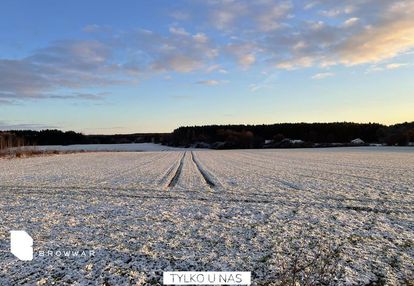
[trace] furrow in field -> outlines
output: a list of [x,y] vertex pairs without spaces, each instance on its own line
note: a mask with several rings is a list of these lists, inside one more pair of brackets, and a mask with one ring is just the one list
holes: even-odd
[[[370,184],[373,182],[392,187],[393,179],[398,177],[407,178],[407,174],[408,169],[401,166],[400,162],[403,158],[397,154],[391,154],[394,156],[388,156],[388,154],[376,154],[374,157],[370,154],[365,152],[357,151],[352,152],[352,150],[344,156],[338,157],[338,151],[321,150],[315,149],[310,151],[288,150],[283,151],[279,150],[261,150],[260,152],[248,150],[239,153],[241,157],[246,157],[250,160],[262,161],[272,166],[276,160],[278,166],[286,168],[295,164],[295,170],[307,172],[319,172],[326,178],[332,179],[337,181],[337,176],[350,176],[349,180]],[[392,175],[388,170],[391,164],[393,168]],[[306,160],[306,164],[301,163]],[[398,184],[401,181],[397,180]]]
[[[244,151],[239,153],[239,157],[241,161],[247,161],[259,168],[270,169],[281,174],[286,174],[292,177],[293,181],[302,183],[309,186],[311,189],[320,190],[329,190],[329,192],[339,192],[343,194],[342,190],[345,188],[351,191],[348,195],[349,199],[360,195],[367,196],[361,191],[369,191],[371,196],[373,195],[382,197],[384,191],[389,191],[406,193],[409,192],[409,186],[414,184],[412,179],[404,173],[398,174],[388,172],[378,173],[377,169],[369,170],[359,170],[358,175],[349,173],[348,167],[344,168],[337,166],[334,170],[325,168],[325,166],[315,165],[313,160],[320,160],[320,156],[326,156],[325,161],[338,161],[337,153],[320,154],[320,151],[296,152],[291,154],[291,159],[287,161],[286,156],[274,156],[274,154],[282,154],[278,152],[270,152],[265,150],[261,152]],[[300,162],[295,159],[300,155],[302,161]],[[376,161],[371,159],[370,166]],[[295,166],[294,170],[290,170],[292,166]],[[385,169],[390,167],[381,167]],[[358,192],[354,194],[353,190]]]
[[[236,159],[237,156],[232,156],[233,153],[225,153],[220,151],[205,157],[206,154],[200,154],[201,159],[207,168],[215,170],[218,175],[220,180],[227,191],[231,190],[235,190],[239,192],[257,190],[259,189],[265,192],[271,190],[286,191],[293,190],[297,191],[303,188],[295,182],[290,182],[287,178],[283,178],[277,173],[272,172],[269,170],[262,170],[260,171],[253,167],[253,163]],[[244,184],[244,182],[249,182],[248,184]]]
[[19,185],[55,186],[83,186],[87,185],[91,187],[127,187],[134,188],[143,187],[154,188],[159,187],[158,182],[160,177],[164,171],[172,165],[178,155],[177,152],[128,152],[123,153],[92,153],[61,155],[54,157],[54,161],[49,163],[46,167],[40,167],[37,169],[30,167],[32,162],[41,162],[44,158],[47,162],[49,158],[42,157],[5,161],[6,164],[0,166],[0,170],[10,168],[9,164],[14,164],[13,168],[14,172],[5,174],[0,172],[0,180],[3,185],[15,185],[17,182]]
[[[171,154],[164,152],[153,152],[151,157],[139,156],[139,153],[133,153],[134,160],[127,162],[121,166],[117,166],[114,171],[116,172],[111,176],[105,176],[99,184],[105,186],[128,186],[133,187],[138,186],[142,186],[144,187],[150,185],[152,186],[155,182],[155,176],[161,172],[166,165],[163,163],[171,164],[167,162],[171,159]],[[154,167],[159,167],[154,174]]]
[[[365,173],[360,173],[359,177],[347,174],[345,169],[338,172],[314,168],[310,168],[310,164],[309,161],[313,159],[308,156],[309,160],[302,159],[302,163],[296,162],[285,162],[279,158],[275,158],[270,161],[265,161],[257,157],[253,157],[246,158],[242,155],[236,160],[243,164],[251,165],[261,171],[259,172],[265,172],[269,171],[284,177],[290,177],[290,180],[307,186],[311,189],[321,190],[319,189],[341,190],[345,187],[348,189],[355,189],[362,190],[375,188],[376,193],[377,191],[391,189],[395,190],[396,185],[401,186],[401,181],[404,181],[404,178],[389,180],[385,181],[373,180],[366,178]],[[291,171],[292,166],[296,167]],[[314,154],[316,158],[318,154]],[[374,172],[370,172],[372,175]],[[261,154],[261,152],[256,153]]]
[[[398,188],[386,187],[367,182],[353,181],[348,177],[341,176],[335,177],[329,180],[325,180],[324,172],[316,171],[310,174],[299,170],[301,166],[307,166],[314,158],[318,158],[318,154],[314,154],[310,150],[301,164],[292,162],[290,167],[279,167],[279,160],[275,159],[267,165],[262,164],[260,159],[248,158],[239,155],[239,151],[219,151],[204,156],[202,152],[198,152],[204,164],[217,173],[225,188],[228,193],[238,194],[247,197],[268,197],[274,199],[282,197],[287,199],[294,198],[305,200],[324,201],[329,200],[339,205],[344,204],[351,200],[357,200],[359,204],[368,204],[373,208],[381,208],[383,204],[395,204],[399,201],[395,199],[395,193],[401,193],[410,194],[409,189],[414,186],[402,178],[399,183]],[[264,151],[259,150],[255,150],[259,154]],[[336,160],[333,156],[330,160]],[[241,182],[249,182],[245,185]],[[398,184],[395,180],[393,183]],[[346,188],[347,192],[343,191]]]

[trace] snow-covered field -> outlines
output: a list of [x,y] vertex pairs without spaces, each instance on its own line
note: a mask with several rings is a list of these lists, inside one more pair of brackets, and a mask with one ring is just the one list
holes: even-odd
[[37,146],[33,147],[37,150],[46,151],[132,151],[165,151],[180,150],[182,149],[161,145],[162,144],[146,143],[129,143],[127,144],[89,144],[81,145],[83,144],[67,145],[64,146],[60,145],[53,145]]
[[[137,285],[161,283],[162,271],[192,270],[207,271],[252,271],[253,285],[268,285],[287,278],[292,272],[292,265],[307,265],[296,275],[315,281],[324,280],[317,275],[331,267],[333,285],[364,285],[375,282],[390,285],[412,285],[414,278],[414,150],[409,148],[364,147],[360,148],[267,150],[128,152],[82,153],[8,160],[0,158],[0,285]],[[9,253],[9,230],[25,230],[34,238],[34,260],[29,262],[19,261]],[[93,250],[96,255],[83,257],[58,257],[55,252],[63,250]],[[54,256],[40,256],[40,251],[54,251]],[[333,281],[335,275],[341,278]]]

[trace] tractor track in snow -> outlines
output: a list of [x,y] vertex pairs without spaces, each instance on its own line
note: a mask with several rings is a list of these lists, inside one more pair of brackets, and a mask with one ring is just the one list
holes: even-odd
[[210,177],[201,167],[199,163],[195,158],[195,157],[192,150],[191,153],[191,157],[192,161],[195,165],[197,169],[202,176],[209,187],[213,189],[216,187],[216,184],[212,181]]
[[[168,168],[166,172],[162,175],[161,179],[159,179],[159,185],[161,185],[163,189],[167,189],[172,179],[169,179],[174,171],[175,169],[175,173],[177,171],[178,167],[180,164],[181,160],[183,157],[183,155],[179,155],[172,165]],[[165,183],[168,182],[168,184]]]
[[[185,157],[187,152],[184,152],[184,153],[181,158],[177,169],[174,175],[168,184],[167,187],[169,189],[173,188],[177,183],[183,168],[184,160]],[[168,174],[167,175],[168,177]]]

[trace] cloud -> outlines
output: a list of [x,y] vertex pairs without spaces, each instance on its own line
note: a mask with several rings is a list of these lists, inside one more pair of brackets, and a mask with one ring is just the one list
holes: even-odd
[[[73,40],[57,41],[45,47],[34,51],[26,57],[19,59],[0,59],[0,92],[1,104],[9,104],[15,100],[38,99],[69,99],[98,100],[103,98],[101,93],[94,94],[84,93],[80,90],[91,88],[100,89],[115,85],[137,83],[138,77],[158,72],[190,72],[205,67],[207,62],[217,57],[218,51],[204,33],[191,34],[181,27],[171,27],[168,35],[161,35],[148,30],[141,29],[112,35],[109,39],[95,40]],[[72,94],[58,92],[61,90],[70,90]]]
[[387,64],[386,67],[388,69],[396,69],[401,67],[409,65],[406,63],[390,63],[392,64]]
[[384,68],[380,66],[375,65],[371,65],[373,66],[368,67],[366,71],[364,72],[367,74],[375,72],[379,72],[384,71]]
[[[223,66],[247,69],[253,66],[290,70],[311,67],[327,67],[335,65],[351,66],[364,64],[377,65],[384,69],[402,67],[394,64],[384,65],[400,54],[412,51],[414,46],[414,2],[407,0],[355,0],[351,3],[342,1],[316,0],[302,2],[261,0],[255,1],[210,0],[191,2],[191,7],[167,14],[180,22],[194,18],[190,25],[173,23],[161,30],[154,31],[140,28],[118,31],[96,24],[83,27],[82,40],[72,39],[53,42],[20,58],[0,58],[0,105],[13,104],[17,101],[40,99],[98,100],[104,98],[99,92],[115,85],[133,84],[159,73],[227,73]],[[99,90],[89,95],[85,90]],[[104,27],[105,33],[100,33]]]
[[0,130],[4,130],[2,131],[9,130],[34,130],[53,129],[59,129],[62,127],[58,126],[45,124],[22,123],[10,123],[2,121],[0,121]]
[[152,69],[158,71],[168,71],[170,70],[183,73],[187,73],[200,68],[203,66],[203,62],[188,56],[182,55],[167,54],[163,58],[158,60],[152,64]]
[[206,85],[213,86],[218,85],[222,83],[223,83],[223,81],[211,79],[207,79],[209,80],[201,80],[196,82],[196,84]]
[[404,21],[380,26],[373,28],[369,27],[362,32],[350,38],[338,47],[338,52],[341,58],[341,62],[350,65],[378,62],[387,59],[392,58],[414,46],[414,22],[410,23]]
[[227,1],[219,2],[213,1],[215,2],[210,2],[212,7],[210,14],[210,24],[214,27],[220,30],[229,30],[233,28],[237,24],[236,22],[240,17],[244,16],[247,11],[247,7],[245,3],[236,1]]
[[58,94],[52,95],[54,94],[49,94],[43,95],[46,97],[44,98],[59,99],[80,99],[87,100],[100,101],[104,99],[108,96],[109,96],[109,93],[105,92],[101,92],[99,93],[82,93],[62,94]]
[[187,36],[191,35],[183,28],[179,27],[170,27],[169,30],[171,34],[178,36]]
[[222,68],[223,67],[219,64],[214,64],[212,65],[207,67],[206,70],[207,73],[217,72],[219,73],[226,74],[229,72],[226,69]]
[[243,43],[232,43],[228,45],[224,48],[227,54],[236,59],[237,63],[243,68],[245,69],[249,67],[255,63],[256,62],[256,58],[255,54],[257,51],[257,46],[253,43],[241,42]]
[[[111,51],[103,44],[96,41],[62,41],[53,44],[46,48],[37,50],[31,55],[25,58],[13,60],[4,59],[0,59],[0,98],[11,100],[17,99],[21,100],[30,99],[58,98],[59,95],[50,96],[51,93],[55,94],[58,89],[74,89],[107,86],[124,82],[122,77],[117,77],[118,67],[113,66],[111,62]],[[76,96],[76,98],[88,98],[85,96]],[[90,100],[95,97],[89,96]]]
[[373,65],[369,67],[366,71],[366,73],[379,72],[380,72],[388,70],[392,70],[400,68],[405,66],[409,66],[409,64],[407,63],[388,63],[390,64],[378,65]]
[[312,76],[311,78],[314,79],[319,80],[324,79],[329,77],[333,77],[334,75],[334,73],[327,72],[325,73],[318,73]]
[[241,55],[238,60],[239,64],[245,67],[248,67],[255,63],[256,59],[255,55],[253,54],[244,54],[246,55]]
[[414,3],[411,1],[401,1],[393,2],[384,8],[383,15],[381,15],[373,25],[368,25],[358,32],[352,35],[339,44],[336,50],[341,58],[341,63],[351,65],[377,62],[397,56],[397,55],[414,47],[414,17],[412,17],[414,10]]
[[203,44],[208,42],[208,37],[203,33],[198,33],[194,35],[193,34],[193,39],[198,43]]
[[257,14],[256,12],[256,18],[255,20],[260,31],[269,32],[277,29],[281,27],[282,21],[285,17],[289,16],[292,8],[292,4],[287,1],[277,3],[273,3],[270,7],[265,4]]
[[351,17],[353,18],[350,18],[344,21],[343,26],[346,27],[350,27],[356,24],[359,20],[359,18],[355,17]]
[[292,59],[281,61],[276,64],[276,67],[280,69],[293,70],[298,68],[309,67],[313,65],[315,61],[315,59],[311,57],[305,56],[301,57],[293,58]]
[[217,29],[223,29],[227,27],[231,24],[232,24],[236,16],[234,13],[228,11],[218,10],[213,14],[212,15],[212,20]]
[[146,72],[156,71],[157,72],[166,72],[171,71],[185,73],[203,68],[207,62],[212,60],[218,56],[218,50],[205,34],[201,33],[192,34],[182,28],[175,27],[170,29],[170,34],[166,36],[154,33],[150,31],[137,31],[134,35],[136,42],[132,43],[128,42],[128,48],[131,49],[131,43],[134,50],[139,52],[147,57],[140,59]]
[[4,99],[0,98],[0,105],[16,105],[17,103],[15,101],[7,99]]
[[319,2],[317,1],[310,1],[310,2],[304,5],[303,8],[304,10],[308,10],[311,9],[319,4]]
[[99,31],[101,27],[99,25],[95,24],[91,24],[86,26],[81,30],[86,33],[91,33]]
[[262,89],[268,88],[272,88],[279,78],[279,72],[274,72],[270,74],[267,74],[266,72],[262,73],[267,76],[261,81],[257,83],[251,84],[250,83],[249,88],[251,92],[255,92]]
[[[338,2],[325,0],[311,1],[306,4],[307,13],[305,17],[297,12],[301,7],[294,2],[288,1],[275,2],[263,0],[264,1],[214,1],[206,8],[211,10],[214,16],[209,23],[219,29],[225,30],[229,40],[225,48],[227,52],[232,49],[236,60],[242,67],[265,61],[279,68],[292,69],[313,66],[325,67],[332,65],[352,65],[372,63],[390,59],[414,47],[414,2],[406,0],[395,1],[377,0],[356,0],[351,3]],[[237,50],[237,46],[245,45],[247,42],[251,48],[243,51]],[[323,17],[332,18],[336,20],[325,21]]]
[[180,21],[184,21],[189,19],[191,18],[190,14],[184,11],[182,11],[176,10],[178,11],[174,11],[170,13],[170,16],[176,20]]
[[221,68],[222,67],[218,64],[213,64],[215,65],[212,65],[206,68],[206,72],[209,73],[213,72],[217,70],[220,70]]
[[348,5],[346,6],[342,6],[333,8],[329,10],[324,10],[320,11],[320,14],[327,17],[337,17],[341,15],[347,14],[351,14],[354,10],[355,9],[352,5]]
[[285,18],[289,16],[292,9],[292,5],[291,1],[279,1],[279,2],[264,0],[259,1],[207,1],[210,15],[210,25],[220,30],[231,31],[237,30],[240,27],[251,29],[256,29],[263,32],[268,32],[278,29]]

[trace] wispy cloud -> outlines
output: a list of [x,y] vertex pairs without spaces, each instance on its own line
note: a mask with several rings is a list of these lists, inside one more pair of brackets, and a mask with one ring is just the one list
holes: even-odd
[[33,130],[52,129],[58,129],[62,128],[60,126],[43,124],[23,123],[12,123],[1,121],[0,122],[0,130]]
[[132,44],[135,50],[139,50],[143,55],[148,55],[144,61],[144,69],[148,72],[154,71],[161,72],[170,71],[186,73],[203,68],[207,62],[215,59],[218,55],[218,50],[206,35],[201,33],[192,34],[182,28],[174,27],[168,36],[161,35],[148,31],[140,31],[133,33],[137,41]]
[[355,17],[351,17],[353,18],[350,18],[344,21],[343,24],[344,27],[350,27],[354,25],[356,25],[359,20],[359,18]]
[[17,105],[17,102],[13,100],[6,99],[0,98],[0,105]]
[[82,30],[83,32],[90,33],[96,32],[100,30],[101,26],[96,24],[89,24],[91,25],[86,25]]
[[388,69],[395,69],[409,65],[406,63],[389,63],[391,64],[387,64],[386,67]]
[[172,11],[170,14],[170,16],[176,20],[183,21],[187,20],[191,18],[191,15],[188,13],[183,11],[177,10],[176,11]]
[[196,82],[196,84],[206,85],[213,86],[218,85],[224,83],[224,81],[212,79],[209,79],[205,80],[201,80]]
[[229,72],[226,69],[222,68],[223,67],[219,64],[214,64],[206,68],[206,72],[209,73],[216,72],[224,74],[226,74]]
[[330,72],[326,72],[324,73],[318,73],[312,76],[311,78],[317,80],[325,79],[326,78],[333,77],[334,75],[335,74]]
[[269,32],[280,28],[283,20],[290,16],[293,6],[291,1],[280,1],[276,2],[272,1],[206,1],[209,10],[210,18],[210,24],[220,30],[233,31],[238,30],[240,26],[256,29],[261,32]]
[[249,87],[249,88],[251,92],[255,92],[265,88],[272,88],[279,78],[279,72],[274,72],[270,74],[263,72],[263,73],[265,76],[265,78],[261,81],[257,83],[250,84]]
[[226,52],[228,55],[236,60],[236,63],[244,69],[248,68],[256,62],[256,57],[255,53],[257,52],[258,48],[257,44],[245,42],[240,42],[242,43],[235,43],[229,44],[225,47],[224,48]]
[[80,99],[87,100],[100,101],[104,99],[108,96],[109,96],[109,93],[103,92],[99,93],[82,93],[62,94],[44,94],[45,98],[58,99]]

